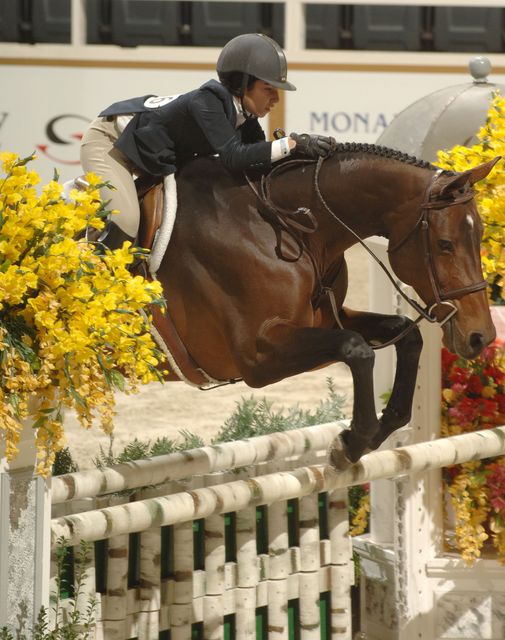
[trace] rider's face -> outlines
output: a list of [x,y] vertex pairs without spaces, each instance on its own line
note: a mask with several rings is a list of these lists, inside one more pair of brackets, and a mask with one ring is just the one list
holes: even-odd
[[265,116],[275,105],[279,100],[279,94],[278,90],[262,80],[256,80],[251,89],[246,89],[243,101],[245,109],[250,113],[260,118]]

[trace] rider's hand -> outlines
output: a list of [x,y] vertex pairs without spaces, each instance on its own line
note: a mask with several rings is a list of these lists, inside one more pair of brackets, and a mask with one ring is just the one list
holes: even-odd
[[331,137],[316,135],[291,133],[289,137],[296,142],[295,152],[313,159],[317,159],[319,157],[327,157],[335,147],[336,143],[335,139]]

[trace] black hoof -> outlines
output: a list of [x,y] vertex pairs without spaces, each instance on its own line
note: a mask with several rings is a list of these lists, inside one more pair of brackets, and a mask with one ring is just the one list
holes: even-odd
[[358,435],[350,429],[342,432],[340,436],[343,443],[343,448],[346,456],[351,463],[355,463],[370,449],[370,443],[369,439]]
[[380,446],[388,436],[384,436],[383,434],[379,434],[374,438],[372,440],[369,444],[369,448],[371,452],[379,448]]
[[331,444],[328,451],[328,463],[337,471],[344,472],[352,463],[347,456],[346,451],[346,447],[340,435],[338,435]]
[[400,417],[395,411],[391,411],[386,414],[384,412],[379,421],[380,429],[371,440],[368,445],[371,450],[375,450],[394,432],[409,423],[410,419],[410,415],[405,417]]

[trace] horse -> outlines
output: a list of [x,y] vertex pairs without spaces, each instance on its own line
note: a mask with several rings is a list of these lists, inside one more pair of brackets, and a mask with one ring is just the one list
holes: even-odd
[[[417,321],[402,316],[356,311],[343,305],[349,283],[344,252],[354,244],[374,235],[387,238],[390,266],[399,280],[412,287],[426,307],[412,301],[422,317],[442,325],[444,345],[462,358],[473,359],[495,338],[480,261],[480,243],[483,227],[475,204],[472,185],[486,176],[499,158],[460,173],[443,171],[429,163],[386,147],[349,143],[337,145],[329,157],[315,161],[296,157],[277,164],[265,175],[232,175],[216,157],[195,158],[180,169],[177,176],[178,209],[172,237],[156,275],[163,287],[169,318],[192,359],[214,380],[243,380],[249,387],[260,388],[286,378],[338,362],[346,363],[352,373],[354,393],[353,414],[349,426],[330,450],[330,463],[338,468],[356,462],[366,452],[377,448],[393,431],[409,423],[422,340]],[[374,405],[373,380],[374,348],[394,343],[398,362],[391,395],[379,418]],[[164,319],[159,315],[154,323],[161,332]],[[152,206],[147,196],[143,200],[143,208]],[[166,379],[177,379],[171,372]]]

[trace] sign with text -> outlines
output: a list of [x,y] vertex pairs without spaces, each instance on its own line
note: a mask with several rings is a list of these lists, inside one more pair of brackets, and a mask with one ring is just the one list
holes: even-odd
[[[10,87],[0,95],[0,148],[25,156],[35,151],[39,159],[35,167],[45,181],[51,179],[56,168],[64,181],[81,173],[79,157],[80,140],[90,121],[103,109],[113,102],[150,93],[163,96],[178,94],[194,89],[213,77],[210,72],[202,70],[177,70],[116,68],[63,67],[28,65],[0,65],[0,79],[3,87]],[[374,143],[397,113],[415,101],[436,90],[472,81],[468,74],[349,71],[290,71],[290,80],[298,87],[297,92],[286,92],[284,127],[287,132],[294,131],[331,135],[340,141]],[[493,76],[493,81],[502,82],[503,78]],[[262,121],[264,129],[268,130],[267,121]]]

